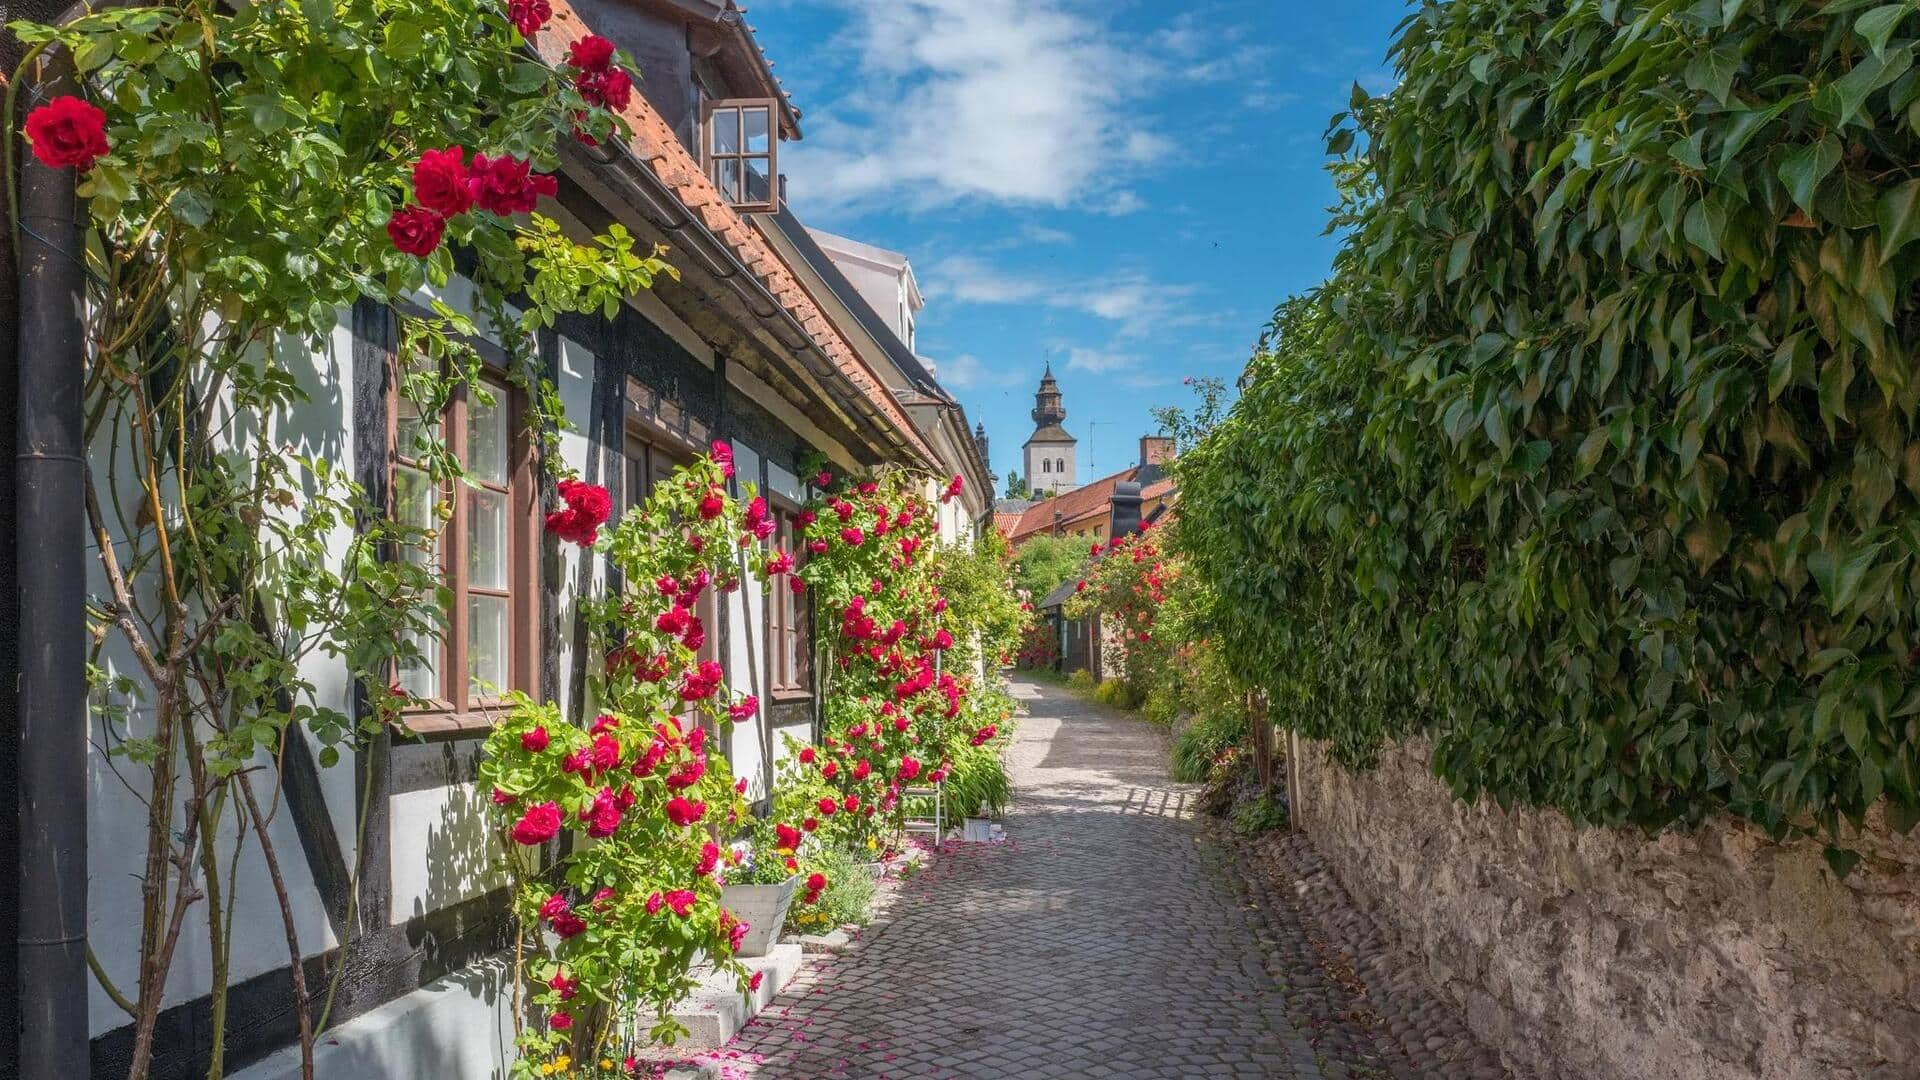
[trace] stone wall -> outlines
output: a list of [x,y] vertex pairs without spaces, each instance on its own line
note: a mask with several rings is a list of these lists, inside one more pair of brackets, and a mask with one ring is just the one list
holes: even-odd
[[1349,893],[1463,1011],[1476,1033],[1520,1070],[1546,1080],[1910,1080],[1920,1076],[1920,829],[1902,839],[1875,822],[1855,846],[1866,857],[1845,882],[1835,882],[1816,842],[1777,843],[1731,820],[1651,840],[1638,833],[1574,827],[1559,813],[1457,803],[1427,768],[1428,746],[1416,743],[1386,751],[1374,771],[1354,775],[1332,764],[1321,746],[1304,746],[1296,813]]

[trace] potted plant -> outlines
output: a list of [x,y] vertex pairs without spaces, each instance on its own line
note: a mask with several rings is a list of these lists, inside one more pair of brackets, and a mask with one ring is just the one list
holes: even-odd
[[722,888],[721,904],[747,924],[747,931],[734,955],[747,959],[766,955],[777,944],[801,880],[797,856],[805,836],[794,826],[770,821],[757,822],[748,839],[734,845]]

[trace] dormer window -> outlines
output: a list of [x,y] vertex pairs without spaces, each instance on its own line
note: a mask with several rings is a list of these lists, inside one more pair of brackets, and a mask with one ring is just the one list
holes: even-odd
[[726,99],[709,102],[704,109],[703,157],[707,174],[724,198],[737,209],[753,212],[773,212],[778,209],[777,176],[777,102],[772,98],[755,99]]

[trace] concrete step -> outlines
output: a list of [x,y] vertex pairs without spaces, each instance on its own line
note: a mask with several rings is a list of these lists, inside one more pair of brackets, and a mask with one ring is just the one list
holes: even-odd
[[676,1051],[714,1050],[724,1046],[747,1022],[764,1009],[799,972],[803,962],[803,948],[797,941],[788,940],[776,945],[766,956],[742,960],[749,972],[759,972],[764,976],[757,991],[742,995],[732,977],[712,970],[700,977],[700,984],[672,1015],[687,1029],[687,1033],[675,1047]]

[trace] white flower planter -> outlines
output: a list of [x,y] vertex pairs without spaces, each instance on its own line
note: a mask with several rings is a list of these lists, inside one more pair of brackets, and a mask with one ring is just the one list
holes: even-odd
[[748,924],[748,929],[736,956],[746,958],[766,956],[778,942],[790,907],[801,878],[797,874],[778,884],[733,884],[723,886],[721,902],[723,906]]

